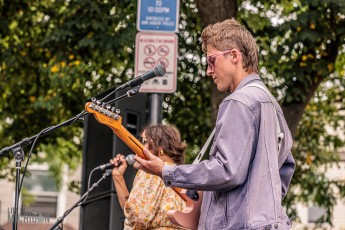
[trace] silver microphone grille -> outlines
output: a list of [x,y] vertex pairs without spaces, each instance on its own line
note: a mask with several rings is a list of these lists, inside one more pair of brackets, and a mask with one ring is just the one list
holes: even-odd
[[126,156],[126,160],[128,165],[134,165],[136,161],[134,158],[134,155],[132,154],[130,154]]

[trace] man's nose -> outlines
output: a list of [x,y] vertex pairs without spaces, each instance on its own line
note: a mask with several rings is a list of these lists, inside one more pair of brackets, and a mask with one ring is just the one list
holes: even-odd
[[213,72],[214,74],[214,70],[212,70],[208,65],[207,68],[206,75],[208,76],[212,76]]

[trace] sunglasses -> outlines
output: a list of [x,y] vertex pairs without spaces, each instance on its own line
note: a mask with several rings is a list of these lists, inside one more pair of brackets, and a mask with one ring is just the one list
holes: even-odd
[[220,55],[223,55],[232,51],[234,49],[230,49],[219,53],[208,56],[207,59],[208,67],[211,71],[214,70],[215,66],[216,57]]
[[144,144],[148,143],[147,139],[143,137],[140,137],[140,140],[143,145],[146,145]]

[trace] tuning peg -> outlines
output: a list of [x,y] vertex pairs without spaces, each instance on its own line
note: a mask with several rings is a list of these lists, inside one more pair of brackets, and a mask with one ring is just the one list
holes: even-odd
[[92,103],[96,102],[97,99],[94,97],[92,97],[91,100],[91,102],[94,102]]
[[117,114],[121,113],[120,112],[120,109],[116,109],[115,112]]

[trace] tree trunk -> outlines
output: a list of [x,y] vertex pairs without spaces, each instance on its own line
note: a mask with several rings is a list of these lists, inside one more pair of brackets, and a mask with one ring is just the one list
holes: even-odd
[[[238,9],[237,0],[197,0],[197,5],[202,23],[205,28],[208,25],[234,17],[235,19]],[[211,99],[212,111],[211,118],[213,126],[215,123],[219,105],[224,98],[229,94],[227,93],[219,93],[215,85],[212,83],[211,94]]]
[[297,103],[284,104],[281,106],[286,120],[289,128],[293,137],[296,135],[297,128],[300,121],[305,110],[306,105],[308,105],[311,99],[318,87],[321,82],[321,77],[318,82],[316,82],[309,87],[308,91],[305,92],[306,98],[304,102],[305,103]]
[[199,12],[200,17],[202,22],[205,28],[208,24],[212,24],[216,22],[222,21],[229,18],[236,17],[237,11],[238,9],[237,0],[197,0],[197,5]]

